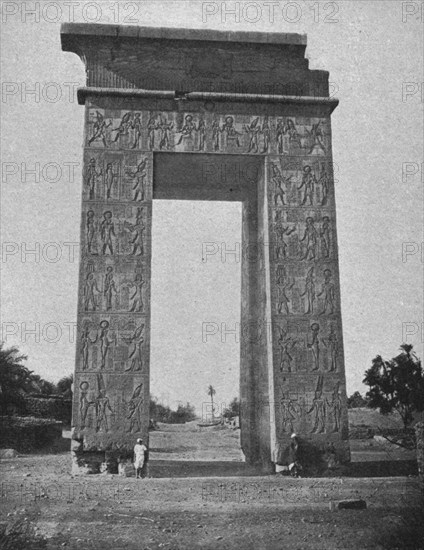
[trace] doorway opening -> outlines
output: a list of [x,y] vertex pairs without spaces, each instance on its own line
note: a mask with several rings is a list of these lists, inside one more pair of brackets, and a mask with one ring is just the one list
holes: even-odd
[[239,405],[240,401],[240,342],[242,203],[238,202],[171,200],[153,200],[151,287],[151,341],[150,360],[151,428],[149,435],[150,459],[150,475],[157,476],[197,475],[222,475],[216,471],[220,464],[228,475],[234,475],[235,469],[243,464],[244,458],[240,445]]

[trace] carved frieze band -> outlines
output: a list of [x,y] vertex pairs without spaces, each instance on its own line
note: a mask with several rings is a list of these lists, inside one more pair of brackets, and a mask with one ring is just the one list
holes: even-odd
[[243,154],[267,154],[325,156],[331,149],[331,138],[328,118],[287,117],[236,115],[219,115],[207,112],[202,113],[139,111],[118,111],[103,109],[92,106],[87,110],[86,147],[111,151],[123,149],[131,151],[220,152]]

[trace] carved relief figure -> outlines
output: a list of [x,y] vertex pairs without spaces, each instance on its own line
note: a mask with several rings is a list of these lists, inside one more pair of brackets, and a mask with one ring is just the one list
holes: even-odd
[[301,148],[301,144],[300,137],[297,130],[295,125],[292,119],[287,119],[286,124],[284,128],[284,134],[287,134],[289,140],[289,144],[291,145],[296,143]]
[[144,324],[141,324],[140,327],[136,328],[133,333],[130,337],[123,337],[123,340],[132,347],[131,351],[128,357],[128,365],[125,371],[138,371],[142,370],[142,346],[144,342]]
[[142,158],[135,171],[133,172],[128,169],[126,170],[126,174],[133,179],[134,183],[132,190],[134,193],[132,200],[136,202],[139,201],[141,202],[145,200],[145,189],[144,182],[146,175],[146,168],[147,162],[146,158]]
[[104,181],[104,183],[106,191],[106,198],[109,199],[111,198],[111,194],[114,182],[117,177],[117,173],[116,175],[113,170],[113,165],[112,163],[108,163],[106,167]]
[[85,184],[88,189],[89,196],[89,200],[95,200],[95,193],[97,181],[97,178],[103,174],[102,170],[97,171],[96,164],[96,160],[93,158],[91,158],[87,167],[86,168],[85,180]]
[[286,275],[286,271],[284,266],[282,265],[278,265],[276,271],[276,279],[277,285],[284,283]]
[[327,269],[324,272],[324,282],[322,286],[322,289],[318,296],[324,295],[324,307],[320,314],[321,315],[329,313],[332,314],[334,313],[335,303],[335,286],[331,279],[332,279],[332,274],[331,270]]
[[92,344],[96,343],[96,339],[91,341],[90,334],[90,329],[88,325],[89,324],[85,324],[82,329],[81,338],[81,347],[80,351],[82,358],[82,370],[87,370],[89,365],[89,350]]
[[294,348],[298,341],[294,339],[282,328],[279,329],[280,335],[278,343],[281,349],[280,360],[280,372],[292,372],[292,364],[293,358],[290,351]]
[[105,148],[107,147],[106,136],[106,130],[113,124],[110,120],[107,125],[103,116],[99,111],[96,111],[96,120],[93,126],[93,136],[89,139],[88,144],[89,146],[95,141],[101,140]]
[[304,234],[300,242],[306,241],[306,246],[304,255],[301,258],[301,260],[315,260],[317,255],[317,245],[318,235],[317,231],[315,227],[313,218],[309,217],[306,220],[306,226]]
[[276,256],[277,260],[281,259],[285,259],[287,256],[287,246],[288,246],[286,242],[285,237],[290,235],[295,232],[295,227],[291,228],[291,230],[289,226],[284,227],[282,224],[279,216],[276,216],[277,220],[275,224],[275,230],[278,238],[278,242],[276,252]]
[[313,368],[310,370],[314,371],[319,370],[320,364],[320,354],[319,333],[320,327],[318,323],[313,323],[310,328],[311,328],[312,338],[311,342],[307,344],[308,349],[312,350],[313,360]]
[[139,384],[134,391],[131,399],[128,405],[128,413],[127,418],[129,421],[129,426],[127,430],[129,432],[137,432],[141,431],[142,427],[142,411],[144,399],[142,393],[143,384]]
[[160,137],[159,148],[162,149],[170,149],[170,134],[174,126],[173,121],[169,122],[163,115],[160,115],[160,122],[157,127],[160,131]]
[[159,126],[156,119],[156,116],[152,114],[149,119],[147,124],[148,136],[148,144],[149,150],[153,150],[155,146],[155,133],[159,128]]
[[95,212],[92,210],[88,210],[86,217],[86,232],[87,250],[88,254],[96,255],[97,253],[93,251],[93,242],[95,241],[96,231],[96,226],[97,226],[95,218]]
[[219,142],[219,138],[221,131],[219,124],[219,123],[215,118],[212,123],[212,139],[214,146],[214,151],[219,151],[220,147]]
[[260,134],[262,135],[263,140],[263,144],[262,153],[267,153],[269,149],[269,147],[271,136],[271,132],[269,124],[269,120],[267,116],[265,116],[260,130]]
[[286,205],[285,199],[284,197],[286,193],[284,188],[291,182],[292,176],[287,177],[283,177],[281,171],[275,163],[271,163],[271,167],[272,173],[271,180],[274,184],[275,188],[275,192],[274,201],[275,206],[278,206],[278,200],[279,198],[282,205]]
[[206,131],[206,126],[205,122],[203,118],[199,118],[198,124],[196,130],[198,132],[199,138],[199,143],[198,150],[200,151],[204,151],[205,147]]
[[234,126],[234,117],[230,116],[227,116],[221,129],[221,133],[225,133],[227,141],[227,145],[234,141],[239,148],[240,146],[239,136],[242,134],[238,132]]
[[298,412],[297,409],[297,405],[295,404],[295,400],[291,399],[288,394],[286,395],[281,391],[280,404],[280,414],[282,427],[282,431],[286,433],[294,433],[293,422],[297,417]]
[[113,142],[116,143],[120,137],[128,136],[130,127],[131,127],[132,123],[132,114],[133,113],[129,112],[124,114],[118,127],[114,129],[112,129],[112,132],[116,132]]
[[321,248],[321,256],[324,258],[330,258],[330,248],[331,244],[330,237],[331,239],[330,233],[331,235],[330,228],[330,219],[328,216],[324,216],[320,234]]
[[[290,314],[289,305],[291,300],[287,297],[287,293],[294,287],[294,281],[291,283],[285,280],[284,275],[280,275],[277,280],[278,290],[278,306],[277,310],[278,314],[281,314],[283,310],[288,315]],[[277,272],[278,272],[278,267]]]
[[337,371],[337,358],[339,354],[339,345],[337,335],[335,331],[334,325],[331,325],[329,334],[325,340],[323,340],[324,344],[329,349],[330,355],[330,367],[329,372],[333,372]]
[[321,186],[321,205],[324,206],[326,205],[328,201],[329,185],[329,177],[325,168],[325,164],[323,162],[321,165],[320,176],[318,180],[318,182]]
[[107,433],[109,429],[108,418],[108,411],[114,415],[114,412],[110,404],[109,398],[107,397],[104,382],[102,376],[99,374],[97,378],[98,382],[98,394],[95,400],[96,418],[96,432],[104,429]]
[[341,397],[339,391],[340,384],[341,383],[337,382],[334,387],[330,401],[326,398],[326,403],[327,409],[329,413],[332,417],[333,427],[333,432],[338,432],[340,429],[340,425],[342,404]]
[[185,116],[184,124],[179,132],[180,136],[178,141],[175,145],[180,145],[184,139],[190,138],[191,139],[193,138],[193,134],[196,130],[196,126],[194,122],[193,121],[193,116],[189,114]]
[[83,381],[80,385],[79,413],[80,415],[81,429],[84,429],[86,426],[87,414],[90,407],[91,406],[95,405],[95,403],[88,400],[89,382]]
[[116,237],[115,232],[113,219],[111,211],[105,211],[103,214],[103,219],[101,223],[100,229],[100,233],[102,244],[102,254],[106,255],[108,248],[110,254],[113,255],[113,242],[112,237]]
[[110,325],[108,321],[104,320],[100,322],[100,329],[93,344],[98,341],[100,342],[100,351],[101,359],[100,368],[103,369],[105,368],[110,348],[112,344],[116,344],[116,335],[113,335],[112,338],[109,337]]
[[144,254],[143,237],[143,233],[145,230],[145,226],[142,219],[143,209],[138,207],[136,215],[136,220],[134,224],[128,222],[124,222],[124,228],[132,234],[132,239],[130,239],[130,243],[133,248],[129,255],[136,256],[140,256]]
[[91,306],[91,311],[96,311],[97,304],[96,301],[96,297],[95,293],[100,294],[100,291],[97,284],[97,281],[92,271],[87,274],[86,279],[84,286],[84,307],[85,311],[89,311]]
[[142,130],[141,113],[135,113],[134,118],[131,123],[131,128],[133,129],[134,135],[134,139],[133,143],[130,148],[132,149],[141,148]]
[[142,293],[142,288],[145,284],[142,277],[142,273],[137,273],[133,283],[129,283],[128,287],[129,286],[134,288],[134,292],[130,297],[130,305],[129,312],[143,312],[144,308]]
[[109,311],[112,309],[112,300],[113,292],[116,296],[117,292],[116,285],[114,279],[113,266],[108,266],[106,270],[104,281],[104,293],[106,304],[106,310]]
[[280,155],[284,154],[284,137],[286,132],[285,131],[285,126],[284,122],[282,118],[278,118],[277,121],[276,128],[276,132],[277,150]]
[[298,186],[298,190],[304,189],[304,193],[301,205],[305,205],[308,200],[311,207],[314,201],[314,192],[316,180],[315,176],[312,171],[312,168],[308,165],[303,168],[302,182],[300,186]]
[[250,138],[248,150],[247,152],[250,153],[250,152],[257,153],[258,151],[258,137],[261,129],[258,124],[259,120],[259,117],[257,117],[248,125],[244,125],[245,132],[249,134]]
[[325,416],[326,412],[325,407],[325,401],[322,396],[323,380],[322,374],[318,378],[315,394],[312,405],[310,409],[306,414],[313,414],[313,420],[314,424],[311,433],[323,433],[325,430]]
[[320,121],[312,125],[311,130],[306,130],[309,140],[310,148],[307,154],[312,154],[317,147],[320,150],[325,154],[326,150],[322,142],[323,136],[322,131],[320,127]]
[[314,270],[314,267],[311,267],[308,272],[306,277],[305,284],[305,291],[299,296],[303,297],[306,296],[306,304],[307,306],[305,310],[305,314],[312,314],[314,311],[314,304],[316,296],[315,293]]

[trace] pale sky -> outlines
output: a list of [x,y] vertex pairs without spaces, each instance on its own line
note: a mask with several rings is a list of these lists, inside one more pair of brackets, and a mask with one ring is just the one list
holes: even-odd
[[[107,2],[74,2],[74,16],[65,2],[39,2],[39,21],[24,10],[34,8],[34,2],[2,2],[1,47],[2,114],[1,259],[1,338],[9,345],[18,345],[29,357],[28,366],[43,377],[55,381],[74,370],[75,344],[72,328],[76,320],[78,264],[71,251],[79,239],[81,192],[83,112],[69,83],[85,85],[84,65],[76,55],[60,51],[60,23],[71,21],[127,24],[130,17],[140,26],[186,27],[224,30],[307,33],[310,68],[328,70],[335,96],[341,100],[332,117],[345,357],[348,394],[366,389],[362,384],[363,373],[377,353],[390,359],[403,341],[413,344],[419,355],[423,356],[423,261],[419,251],[423,240],[423,184],[421,171],[423,159],[423,28],[420,2],[381,1],[297,2],[239,2],[239,21],[221,7],[236,8],[236,2],[165,2],[157,0],[125,3]],[[231,203],[154,202],[154,237],[153,248],[151,392],[175,407],[178,400],[193,402],[199,411],[209,383],[216,387],[218,402],[229,402],[238,392],[239,344],[230,333],[224,343],[219,334],[202,342],[202,323],[209,322],[232,329],[240,318],[240,263],[222,262],[219,254],[202,263],[202,242],[225,242],[230,250],[240,240],[241,218],[239,205]],[[32,171],[39,162],[39,182],[32,173],[23,174],[22,165]],[[403,242],[413,254],[402,259]],[[401,172],[407,162],[410,175]]]

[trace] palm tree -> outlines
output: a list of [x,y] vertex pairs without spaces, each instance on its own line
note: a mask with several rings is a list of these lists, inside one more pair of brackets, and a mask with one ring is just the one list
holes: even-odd
[[28,358],[24,355],[21,355],[17,347],[5,348],[4,342],[0,342],[0,402],[1,414],[9,413],[9,405],[23,407],[23,396],[34,387],[31,379],[31,371],[22,363]]
[[212,411],[212,418],[214,418],[214,406],[213,397],[216,393],[216,390],[212,387],[214,386],[210,385],[208,387],[207,394],[211,397]]
[[66,396],[67,397],[72,397],[72,387],[74,379],[72,374],[69,375],[64,377],[59,380],[57,384],[57,388],[58,392]]

